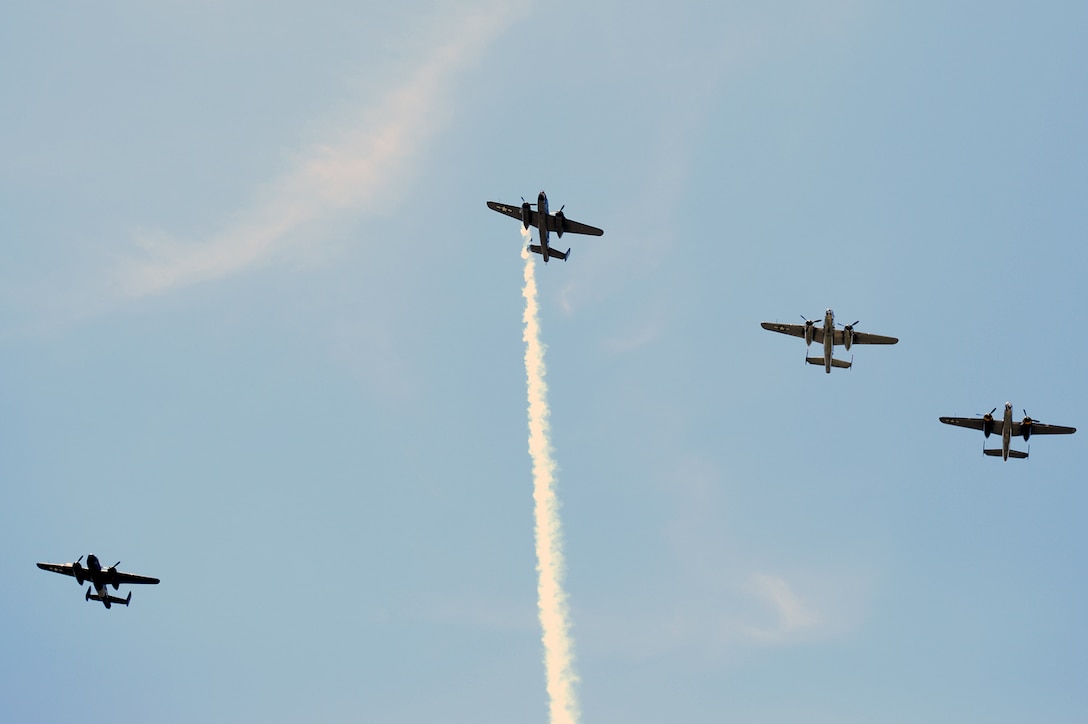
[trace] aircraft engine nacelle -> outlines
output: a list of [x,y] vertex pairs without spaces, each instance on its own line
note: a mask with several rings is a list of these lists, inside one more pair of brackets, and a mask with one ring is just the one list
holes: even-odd
[[564,214],[562,209],[555,214],[556,224],[556,232],[558,237],[561,238],[565,229],[566,222]]
[[76,579],[78,584],[81,585],[84,581],[83,572],[84,570],[82,566],[79,562],[76,562],[73,567],[73,574]]
[[806,344],[806,346],[810,346],[812,344],[814,337],[814,325],[810,322],[806,322],[804,333],[804,337]]
[[852,329],[848,328],[843,330],[843,343],[846,350],[849,350],[853,341],[853,336],[854,334]]
[[1022,435],[1025,442],[1028,441],[1032,431],[1033,420],[1029,417],[1025,417],[1022,422]]
[[984,437],[987,438],[993,433],[994,427],[994,422],[991,416],[985,416],[983,420],[983,429]]
[[528,229],[530,225],[532,216],[531,211],[530,205],[528,202],[524,202],[521,207],[521,212],[523,224],[524,229]]

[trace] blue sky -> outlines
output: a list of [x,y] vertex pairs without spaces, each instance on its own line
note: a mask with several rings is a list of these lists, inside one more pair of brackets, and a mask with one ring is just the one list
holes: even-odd
[[[1083,720],[1087,641],[1081,437],[1032,439],[1029,461],[984,459],[980,435],[939,425],[937,416],[978,414],[1009,401],[1042,421],[1084,427],[1083,340],[1087,108],[1082,87],[1088,12],[1081,4],[694,3],[636,9],[628,3],[360,3],[64,2],[10,8],[0,28],[0,240],[0,526],[3,633],[0,710],[8,721],[547,721],[537,620],[518,226],[483,206],[547,191],[553,208],[605,230],[603,238],[570,238],[571,260],[537,268],[581,707],[584,722],[1071,722]],[[799,341],[761,331],[758,322],[818,317],[827,306],[862,330],[901,337],[897,347],[855,349],[855,369],[830,375],[803,364]],[[129,610],[85,604],[73,583],[33,567],[90,553],[163,582],[135,590]]]

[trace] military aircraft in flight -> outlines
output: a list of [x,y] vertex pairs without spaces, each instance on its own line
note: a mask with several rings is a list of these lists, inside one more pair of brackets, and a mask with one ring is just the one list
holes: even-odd
[[570,248],[565,253],[549,247],[549,232],[554,231],[560,239],[565,232],[587,235],[600,236],[604,234],[601,229],[567,219],[563,212],[563,207],[553,215],[549,213],[547,196],[542,190],[538,196],[537,209],[533,210],[533,204],[524,201],[520,207],[489,201],[487,203],[488,208],[521,221],[524,229],[528,230],[532,226],[536,226],[539,231],[540,245],[531,244],[529,250],[541,255],[545,263],[552,257],[565,261],[570,253]]
[[805,358],[807,363],[817,365],[823,365],[828,374],[833,367],[848,369],[853,363],[833,358],[833,345],[843,345],[848,351],[852,344],[880,344],[889,345],[898,343],[898,338],[853,331],[858,322],[843,326],[841,330],[835,329],[834,314],[831,309],[826,309],[823,327],[817,326],[815,320],[808,320],[803,316],[804,324],[787,324],[766,322],[760,323],[764,329],[803,338],[808,346],[815,342],[823,345],[823,356]]
[[[946,424],[982,431],[984,435],[983,454],[990,456],[1001,456],[1004,462],[1011,458],[1026,459],[1030,453],[1009,448],[1012,437],[1022,436],[1026,443],[1032,435],[1047,434],[1073,434],[1076,428],[1044,424],[1032,419],[1024,409],[1024,418],[1019,423],[1012,420],[1013,410],[1011,403],[1007,402],[1004,409],[1004,416],[1002,420],[995,420],[993,414],[997,408],[979,418],[947,417],[940,417],[939,421]],[[985,440],[994,432],[1002,435],[1002,448],[985,448]]]
[[[85,596],[85,600],[101,601],[108,610],[113,602],[128,606],[131,600],[131,590],[125,599],[108,594],[107,586],[112,585],[116,591],[122,583],[139,584],[159,584],[159,579],[117,571],[119,562],[103,570],[96,555],[88,554],[86,568],[81,563],[83,555],[74,563],[59,564],[47,563],[36,563],[40,569],[75,577],[80,586],[85,581],[91,582]],[[91,593],[93,587],[96,593]]]

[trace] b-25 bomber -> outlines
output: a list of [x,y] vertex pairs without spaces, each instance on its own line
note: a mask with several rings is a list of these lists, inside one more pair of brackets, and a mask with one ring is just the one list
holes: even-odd
[[823,356],[810,357],[806,356],[806,363],[817,365],[824,365],[826,373],[830,373],[833,367],[847,369],[852,366],[852,361],[846,361],[834,358],[833,349],[835,345],[843,345],[847,351],[854,344],[876,344],[889,345],[898,343],[898,338],[854,331],[857,322],[846,325],[840,330],[835,328],[833,309],[828,308],[825,313],[824,324],[818,327],[815,320],[809,320],[802,316],[804,324],[789,324],[765,322],[760,324],[764,329],[803,338],[807,348],[814,342],[823,346]]
[[85,600],[101,601],[108,610],[114,602],[128,606],[131,600],[131,591],[126,598],[110,595],[107,588],[111,584],[116,591],[121,584],[158,584],[160,579],[117,571],[120,562],[103,569],[95,554],[88,554],[86,568],[82,564],[83,555],[74,563],[59,564],[49,563],[37,563],[38,568],[74,577],[80,586],[86,581],[90,583],[85,596]]
[[[1024,409],[1024,418],[1019,422],[1013,421],[1013,408],[1010,402],[1007,402],[1004,409],[1004,416],[1000,421],[994,418],[996,407],[984,415],[976,418],[954,417],[940,417],[939,421],[946,424],[982,431],[984,435],[983,453],[988,456],[1001,456],[1004,462],[1011,457],[1015,459],[1027,459],[1029,452],[1012,449],[1010,445],[1012,437],[1022,436],[1026,443],[1032,435],[1049,434],[1075,434],[1076,428],[1041,423],[1031,418]],[[985,441],[993,433],[1001,434],[1002,444],[1000,448],[985,448]]]
[[549,232],[554,231],[560,239],[566,233],[599,236],[604,235],[601,229],[570,220],[565,217],[562,206],[554,215],[549,213],[548,202],[545,192],[540,191],[535,211],[532,204],[525,201],[518,207],[491,201],[487,201],[488,208],[521,221],[525,230],[535,225],[539,231],[540,245],[530,244],[530,251],[541,255],[545,263],[552,257],[565,261],[570,253],[570,248],[565,252],[552,249],[549,244]]

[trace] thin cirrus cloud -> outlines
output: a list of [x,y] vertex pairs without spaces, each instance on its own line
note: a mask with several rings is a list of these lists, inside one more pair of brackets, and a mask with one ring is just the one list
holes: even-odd
[[745,592],[761,600],[773,610],[776,620],[772,625],[756,626],[746,626],[743,631],[755,640],[770,644],[781,644],[790,643],[821,632],[826,622],[821,615],[806,604],[785,579],[779,576],[763,573],[756,573],[742,586]]
[[175,291],[202,282],[220,278],[272,261],[279,253],[314,243],[314,238],[301,235],[305,228],[340,213],[367,211],[390,201],[390,193],[408,176],[419,149],[440,129],[449,84],[493,39],[516,19],[517,11],[501,3],[466,13],[444,26],[444,37],[452,40],[431,50],[403,85],[386,94],[379,104],[352,114],[332,140],[306,148],[288,170],[266,184],[228,226],[200,241],[180,240],[162,232],[139,233],[136,239],[137,253],[123,260],[118,271],[117,287],[124,298],[138,298]]
[[755,648],[783,648],[817,643],[835,638],[850,629],[849,612],[856,607],[850,591],[832,590],[800,593],[795,582],[775,573],[757,572],[743,576],[737,571],[728,571],[706,581],[684,577],[650,595],[641,590],[626,597],[590,605],[577,612],[584,646],[591,656],[621,656],[642,659],[682,652],[691,655],[697,653],[716,657]]

